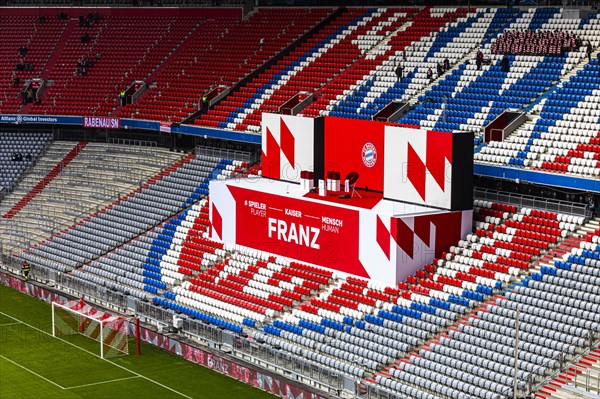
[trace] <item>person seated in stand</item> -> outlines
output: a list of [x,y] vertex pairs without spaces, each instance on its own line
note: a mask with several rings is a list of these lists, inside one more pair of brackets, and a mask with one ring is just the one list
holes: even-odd
[[446,71],[450,69],[450,63],[448,59],[449,58],[445,58],[443,62],[444,70]]
[[431,69],[432,68],[428,68],[426,74],[427,74],[427,78],[429,81],[430,83],[433,79],[433,73]]
[[13,79],[13,87],[19,87],[20,83],[20,78],[15,76]]
[[436,67],[437,69],[437,76],[440,77],[443,73],[443,66],[441,62],[438,62]]

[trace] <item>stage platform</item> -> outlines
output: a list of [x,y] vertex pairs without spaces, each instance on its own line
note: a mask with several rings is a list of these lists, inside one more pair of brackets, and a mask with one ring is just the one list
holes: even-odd
[[362,198],[351,198],[341,199],[338,195],[323,197],[302,191],[300,185],[266,178],[250,177],[251,178],[210,181],[210,217],[212,226],[211,233],[213,238],[287,257],[293,260],[391,284],[400,282],[464,237],[471,231],[472,211],[449,211],[384,199],[381,193],[361,190]]

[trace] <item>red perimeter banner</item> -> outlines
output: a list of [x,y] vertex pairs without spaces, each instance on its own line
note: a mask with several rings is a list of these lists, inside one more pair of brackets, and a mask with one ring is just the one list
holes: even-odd
[[120,118],[104,117],[83,117],[83,127],[88,128],[92,128],[115,129],[120,129]]
[[364,268],[360,264],[358,254],[358,244],[359,212],[351,209],[323,204],[231,186],[226,186],[234,202],[235,210],[225,209],[221,204],[211,207],[213,219],[213,230],[219,237],[231,235],[227,230],[233,225],[227,220],[230,215],[235,217],[235,230],[234,237],[230,237],[237,244],[288,257],[338,270],[365,276]]
[[324,127],[325,131],[324,146],[324,170],[325,174],[329,171],[337,171],[341,173],[342,184],[348,172],[356,172],[360,175],[355,186],[357,187],[383,192],[384,174],[384,134],[385,124],[368,120],[360,120],[332,117],[325,117]]

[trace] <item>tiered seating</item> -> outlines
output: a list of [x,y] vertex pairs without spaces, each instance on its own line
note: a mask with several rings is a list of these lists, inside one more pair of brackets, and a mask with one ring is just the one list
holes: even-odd
[[142,119],[167,120],[180,121],[197,110],[199,100],[205,92],[220,85],[232,86],[292,43],[326,17],[332,10],[327,8],[309,9],[275,9],[259,9],[246,20],[226,21],[210,21],[202,25],[199,32],[186,41],[170,63],[155,76],[156,87],[146,92],[139,101],[125,108],[119,115]]
[[[400,19],[395,27],[396,31],[383,40],[382,45],[375,48],[341,74],[325,85],[320,91],[321,95],[319,99],[302,112],[306,116],[316,116],[320,114],[352,117],[356,117],[360,107],[360,113],[365,112],[359,104],[364,100],[368,90],[372,88],[374,79],[378,81],[377,85],[384,85],[376,89],[377,96],[388,87],[398,80],[395,71],[402,54],[410,56],[408,52],[412,43],[419,43],[438,29],[447,22],[454,19],[451,15],[443,17],[445,13],[433,15],[428,7],[415,14],[416,10],[406,10],[408,22],[403,25]],[[331,112],[337,104],[336,111]],[[367,105],[372,106],[370,99]],[[379,79],[375,77],[381,75]]]
[[400,291],[395,288],[382,286],[370,281],[347,277],[326,291],[295,309],[270,325],[263,327],[263,332],[254,333],[253,338],[281,348],[287,351],[339,372],[361,378],[369,376],[412,348],[443,326],[456,315],[453,311],[438,309],[406,300],[399,296]]
[[[417,93],[428,84],[427,70],[436,71],[436,65],[447,59],[451,66],[458,62],[479,43],[488,29],[487,23],[492,20],[495,10],[489,12],[485,9],[480,9],[468,15],[465,9],[426,9],[413,19],[412,25],[395,37],[401,38],[396,51],[390,53],[388,49],[384,54],[384,48],[375,50],[375,54],[383,56],[383,62],[369,76],[358,82],[349,94],[345,94],[336,102],[330,102],[324,113],[335,116],[356,117],[369,120],[375,113],[394,100],[401,99],[406,100]],[[399,65],[403,68],[403,76],[400,80],[395,73]],[[403,34],[409,32],[419,34],[408,41]],[[394,47],[394,37],[389,42]]]
[[47,156],[41,158],[35,174],[28,176],[16,190],[3,201],[0,211],[7,223],[0,225],[0,231],[10,224],[12,231],[20,231],[20,234],[27,234],[31,240],[31,244],[21,243],[24,248],[57,232],[112,202],[123,194],[129,193],[163,168],[173,163],[180,155],[163,149],[133,146],[125,146],[91,143],[84,146],[79,144],[55,142]]
[[570,78],[570,80],[554,91],[540,107],[541,111],[538,118],[525,124],[503,142],[492,142],[475,155],[475,160],[480,162],[525,167],[558,173],[564,173],[592,178],[600,176],[599,154],[600,150],[600,110],[597,109],[600,96],[600,68],[597,57]]
[[254,132],[260,132],[261,112],[272,112],[300,91],[313,92],[325,82],[338,74],[359,58],[367,50],[378,43],[380,37],[368,33],[378,28],[377,34],[384,38],[386,33],[396,29],[391,20],[397,19],[395,9],[348,9],[326,27],[317,32],[303,44],[244,87],[229,97],[200,119],[197,123],[230,129],[247,130]]
[[28,134],[14,133],[0,133],[0,190],[5,189],[9,192],[20,179],[24,172],[35,164],[37,159],[46,149],[52,140],[52,134],[26,133]]
[[530,385],[538,382],[573,358],[590,340],[598,338],[600,309],[597,304],[600,299],[597,284],[600,274],[595,267],[583,265],[598,261],[596,247],[597,235],[589,235],[581,246],[564,255],[564,261],[555,260],[553,266],[542,266],[541,271],[533,274],[504,295],[496,298],[481,307],[467,319],[416,352],[408,359],[391,368],[387,373],[376,377],[375,382],[392,390],[406,393],[412,387],[446,397],[461,398],[465,397],[496,398],[500,395],[512,397],[514,369],[515,321],[519,310],[518,395],[529,394]]
[[[48,73],[48,78],[53,80],[54,84],[48,88],[40,105],[31,105],[30,113],[42,113],[54,115],[108,115],[119,103],[118,93],[134,80],[144,80],[164,59],[198,24],[199,19],[168,17],[102,17],[99,22],[91,27],[80,27],[76,21],[69,22],[73,25],[68,34],[65,46],[60,54],[60,59]],[[77,68],[77,62],[81,59],[93,59],[94,65],[86,69],[86,76],[78,76],[74,73]],[[90,43],[81,43],[81,36],[87,32],[90,37]]]
[[[80,249],[74,251],[80,255],[65,263],[69,267],[75,267],[111,250],[165,219],[166,215],[170,215],[207,195],[208,180],[232,174],[228,166],[233,166],[233,161],[204,156],[195,158],[189,155],[183,165],[170,167],[163,176],[158,176],[152,179],[141,189],[136,190],[116,205],[112,206],[45,245],[53,248],[62,246]],[[102,285],[122,284],[133,278],[125,273],[135,272],[145,278],[138,277],[126,288],[116,288],[125,292],[132,289],[140,296],[144,294],[136,290],[143,290],[154,294],[167,288],[167,283],[171,285],[181,278],[181,273],[191,274],[179,268],[154,268],[173,241],[174,232],[188,213],[194,214],[193,208],[172,218],[160,228],[148,235],[152,240],[143,237],[104,257],[73,273],[78,277],[102,283]],[[91,236],[84,234],[93,232],[101,238],[100,250],[82,248],[81,243],[89,243],[92,247]],[[117,271],[118,267],[114,259],[123,259],[127,257],[132,258],[125,270]],[[53,252],[42,247],[43,256],[52,259],[48,254]],[[141,267],[136,261],[151,258]],[[116,228],[119,221],[125,224],[122,231]],[[156,209],[148,207],[154,201],[157,205]],[[36,248],[30,251],[39,255],[40,251]],[[140,280],[144,285],[139,284]]]
[[[98,257],[132,239],[197,200],[208,192],[204,186],[211,177],[219,174],[217,170],[224,169],[227,163],[214,157],[188,155],[183,162],[179,162],[159,174],[137,189],[92,217],[29,251],[22,256],[34,263],[38,263],[61,270],[69,270]],[[65,253],[64,257],[57,254]]]
[[[205,231],[208,225],[208,216],[207,199],[202,199],[184,211],[171,218],[161,226],[143,235],[108,254],[73,272],[77,277],[107,286],[113,286],[116,290],[126,293],[130,293],[141,298],[148,299],[148,292],[155,294],[182,282],[185,276],[190,276],[193,271],[197,271],[204,262],[193,263],[177,258],[189,232],[192,228],[194,233],[190,235],[190,241],[195,238],[191,235],[201,234]],[[186,204],[200,199],[208,193],[208,180],[213,179],[218,179],[231,176],[239,170],[247,167],[247,163],[239,161],[222,160],[186,200]]]
[[[484,126],[507,108],[520,109],[529,104],[556,81],[561,75],[567,64],[569,69],[580,61],[581,55],[577,53],[573,55],[567,54],[561,57],[523,56],[508,56],[510,68],[508,72],[502,72],[501,55],[491,55],[489,41],[481,50],[492,62],[491,66],[485,65],[479,71],[474,64],[462,65],[443,81],[418,99],[424,103],[413,108],[400,122],[421,126],[425,128],[446,131],[471,130],[479,133]],[[524,14],[510,24],[511,28],[530,28],[541,24],[545,28],[555,27],[552,17],[560,18],[559,10],[537,9]]]
[[196,275],[170,291],[164,292],[164,298],[155,297],[153,303],[177,309],[189,315],[215,324],[226,323],[226,327],[234,331],[241,331],[242,326],[253,327],[287,310],[328,283],[332,273],[290,262],[283,259],[253,250],[216,242],[208,238],[208,209],[204,200],[197,210],[193,210],[181,223],[182,227],[175,233],[179,245],[170,247],[163,255],[153,260],[152,256],[146,260],[145,269],[155,272],[166,266],[175,269],[183,276]]
[[[50,17],[43,23],[39,22],[38,16],[14,16],[0,15],[0,26],[2,26],[2,34],[0,38],[0,113],[15,113],[21,108],[22,98],[18,91],[24,88],[26,81],[32,78],[39,78],[44,67],[51,55],[58,39],[64,29],[67,22]],[[34,66],[31,70],[17,71],[16,66],[21,59],[25,63],[30,63]],[[22,58],[18,53],[18,49],[23,46],[27,48],[27,54]],[[13,80],[14,76],[19,79],[19,83],[15,88]]]

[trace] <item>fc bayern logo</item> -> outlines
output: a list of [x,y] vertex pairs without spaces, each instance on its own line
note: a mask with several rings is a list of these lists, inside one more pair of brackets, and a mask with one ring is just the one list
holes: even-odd
[[363,163],[366,167],[371,168],[376,164],[377,160],[377,151],[375,145],[370,142],[368,142],[363,145],[361,154]]

